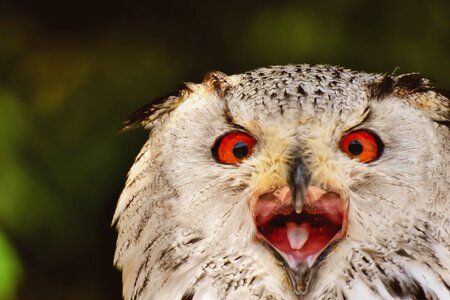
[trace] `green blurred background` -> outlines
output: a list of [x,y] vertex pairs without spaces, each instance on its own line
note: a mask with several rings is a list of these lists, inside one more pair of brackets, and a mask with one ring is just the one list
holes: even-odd
[[372,72],[420,72],[436,80],[439,87],[450,87],[450,1],[366,1],[348,0],[331,2],[317,1],[167,1],[163,2],[78,0],[58,1],[18,0],[0,3],[0,299],[121,299],[121,275],[112,266],[115,237],[115,231],[110,228],[111,217],[128,169],[146,137],[146,132],[139,130],[118,134],[122,121],[138,107],[175,89],[184,81],[200,82],[205,71],[217,69],[229,74],[271,64],[302,63],[330,63]]

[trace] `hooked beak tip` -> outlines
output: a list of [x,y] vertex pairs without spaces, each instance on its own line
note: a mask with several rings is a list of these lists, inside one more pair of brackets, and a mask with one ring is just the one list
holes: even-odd
[[295,198],[295,200],[293,200],[294,208],[296,213],[299,214],[301,213],[304,205],[304,199],[303,195],[296,195]]

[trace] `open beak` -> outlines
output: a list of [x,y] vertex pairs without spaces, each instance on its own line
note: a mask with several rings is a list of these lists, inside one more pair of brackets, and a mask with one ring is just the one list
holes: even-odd
[[302,161],[297,161],[294,165],[291,177],[290,186],[285,186],[274,191],[260,195],[252,209],[256,231],[256,239],[270,246],[270,248],[283,263],[295,293],[303,296],[307,291],[310,282],[321,261],[332,248],[334,244],[345,236],[348,220],[348,202],[344,197],[337,193],[324,190],[316,186],[309,186],[309,175]]

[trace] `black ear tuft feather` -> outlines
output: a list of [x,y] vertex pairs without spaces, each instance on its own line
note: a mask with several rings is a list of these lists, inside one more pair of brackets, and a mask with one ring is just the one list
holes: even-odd
[[379,80],[368,84],[368,90],[372,99],[381,100],[389,96],[394,96],[403,100],[412,106],[423,111],[435,122],[448,127],[450,122],[450,91],[434,87],[429,79],[417,73],[411,73],[396,76],[392,75],[386,75]]
[[187,87],[183,87],[175,91],[164,96],[160,97],[149,103],[143,106],[133,113],[127,119],[123,124],[121,131],[125,131],[129,129],[142,127],[147,128],[149,124],[163,114],[173,110],[176,106],[189,90]]
[[369,84],[368,88],[369,88],[370,97],[376,99],[382,99],[386,97],[391,94],[392,94],[394,86],[394,81],[390,75],[385,75],[381,81]]
[[396,81],[395,83],[395,87],[401,88],[410,91],[411,93],[420,92],[426,92],[426,91],[431,89],[431,85],[430,80],[426,78],[422,75],[418,73],[408,73],[410,74],[406,74],[398,76]]

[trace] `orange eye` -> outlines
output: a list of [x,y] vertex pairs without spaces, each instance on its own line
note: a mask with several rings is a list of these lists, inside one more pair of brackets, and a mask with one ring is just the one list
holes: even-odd
[[345,153],[351,158],[357,158],[360,162],[367,163],[373,161],[380,157],[383,151],[384,146],[381,140],[377,135],[373,133],[368,131],[361,130],[359,131],[355,131],[343,136],[340,142],[340,146],[341,150]]
[[246,134],[242,133],[228,133],[221,137],[216,144],[212,149],[213,155],[218,162],[225,164],[238,164],[251,155],[254,146],[256,142],[254,138]]

